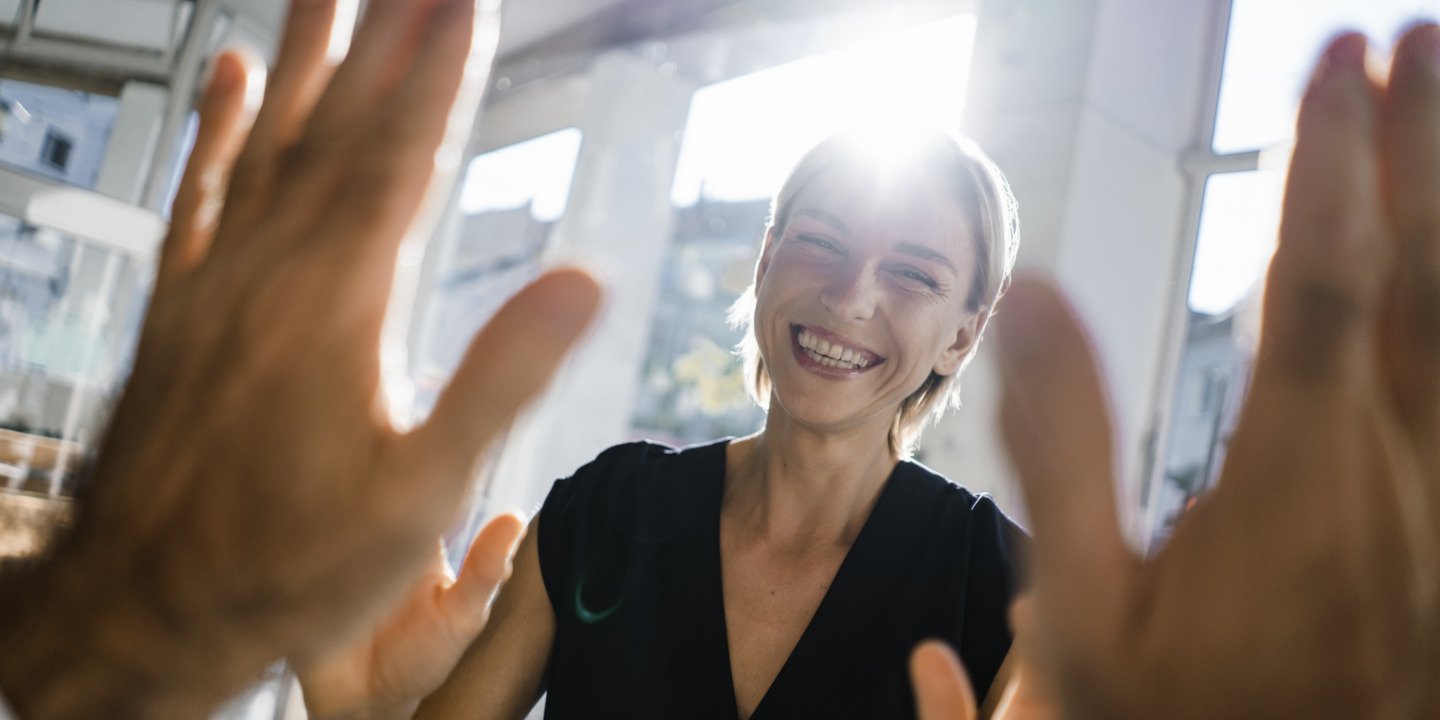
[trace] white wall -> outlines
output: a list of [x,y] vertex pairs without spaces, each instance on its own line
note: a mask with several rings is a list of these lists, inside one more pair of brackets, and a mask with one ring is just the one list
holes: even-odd
[[[1179,160],[1194,142],[1207,84],[1216,0],[993,0],[982,6],[968,127],[1011,178],[1019,201],[1022,227],[1021,268],[1056,276],[1088,325],[1105,367],[1118,433],[1124,510],[1138,536],[1137,489],[1157,406],[1168,399],[1156,390],[1164,363],[1171,308],[1184,286],[1176,271],[1184,244],[1194,242],[1184,231],[1189,189]],[[966,408],[926,437],[927,462],[964,484],[994,492],[1008,509],[1019,512],[1010,472],[994,432],[996,374],[984,347],[965,385]],[[1003,300],[996,322],[1004,322]]]

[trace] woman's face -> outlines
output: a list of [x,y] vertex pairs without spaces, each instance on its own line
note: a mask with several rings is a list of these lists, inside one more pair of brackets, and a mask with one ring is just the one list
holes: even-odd
[[865,189],[836,189],[833,183],[817,182],[798,194],[784,227],[777,227],[768,239],[757,270],[756,338],[778,402],[789,415],[807,425],[823,428],[838,428],[871,422],[887,428],[898,404],[919,388],[932,371],[945,375],[954,374],[975,338],[979,319],[965,307],[977,263],[970,225],[948,192],[931,184],[882,198]]

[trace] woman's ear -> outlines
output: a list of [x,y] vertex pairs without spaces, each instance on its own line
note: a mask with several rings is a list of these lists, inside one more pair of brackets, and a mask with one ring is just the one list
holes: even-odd
[[767,228],[763,242],[762,251],[756,266],[755,272],[754,283],[757,288],[760,284],[768,267],[774,251],[778,245],[777,230],[776,226],[772,225]]
[[959,371],[962,363],[976,342],[982,328],[984,319],[988,317],[988,312],[982,307],[978,312],[970,313],[955,334],[952,344],[943,351],[934,368],[936,375],[949,376]]

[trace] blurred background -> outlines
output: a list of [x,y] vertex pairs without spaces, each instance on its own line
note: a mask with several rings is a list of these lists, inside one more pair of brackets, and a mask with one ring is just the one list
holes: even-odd
[[[642,437],[679,445],[754,432],[763,416],[746,398],[724,311],[750,281],[771,194],[804,150],[843,125],[896,116],[964,130],[984,146],[1013,183],[1022,216],[1021,267],[1057,276],[1089,324],[1108,375],[1122,467],[1118,497],[1133,545],[1151,552],[1216,477],[1249,379],[1261,278],[1274,247],[1281,189],[1298,100],[1320,47],[1341,28],[1361,29],[1383,50],[1412,18],[1440,16],[1440,0],[512,0],[506,4],[499,54],[462,176],[424,256],[408,339],[415,412],[426,414],[471,337],[505,299],[550,263],[581,258],[603,273],[610,289],[605,316],[552,386],[496,447],[449,542],[456,562],[479,525],[499,511],[536,508],[550,486],[611,444]],[[195,131],[194,105],[210,56],[223,47],[244,44],[273,59],[286,0],[0,0],[0,557],[31,554],[66,520],[70,501],[130,363],[170,202]],[[988,492],[1022,522],[1025,517],[992,420],[998,391],[992,348],[983,345],[963,384],[964,409],[927,432],[917,458],[972,490]],[[227,718],[303,718],[294,685],[281,666],[219,714]]]

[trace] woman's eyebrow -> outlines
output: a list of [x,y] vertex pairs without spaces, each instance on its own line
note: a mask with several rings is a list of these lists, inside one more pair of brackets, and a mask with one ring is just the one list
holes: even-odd
[[851,235],[851,230],[847,224],[834,215],[821,210],[809,208],[797,210],[796,215],[807,217],[814,219],[830,226],[837,231],[846,235]]
[[895,251],[940,264],[953,273],[959,274],[954,264],[946,255],[926,246],[905,242],[895,245]]

